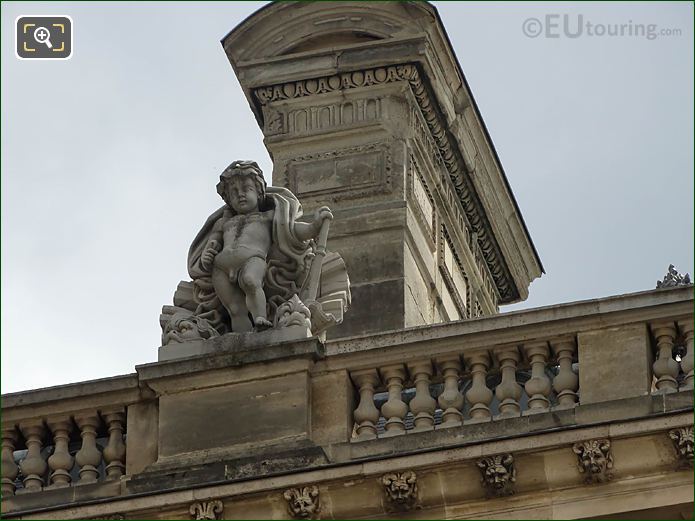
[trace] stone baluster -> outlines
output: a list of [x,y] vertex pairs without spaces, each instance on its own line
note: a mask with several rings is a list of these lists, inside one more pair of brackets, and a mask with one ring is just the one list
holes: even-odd
[[681,368],[685,375],[685,379],[682,386],[682,389],[693,389],[695,384],[694,367],[695,356],[694,349],[694,326],[692,318],[689,318],[684,320],[678,321],[678,325],[684,337],[686,351],[681,360]]
[[531,366],[531,378],[525,383],[525,389],[528,396],[528,402],[529,408],[524,414],[530,414],[547,411],[550,403],[548,397],[551,390],[551,385],[550,380],[545,373],[545,369],[549,358],[549,351],[547,342],[532,342],[524,345],[524,349]]
[[520,357],[517,346],[508,346],[502,348],[496,349],[495,353],[498,359],[502,376],[500,384],[495,388],[495,395],[499,402],[499,418],[516,417],[520,416],[520,407],[519,402],[522,392],[521,386],[516,382],[516,370]]
[[75,421],[80,429],[80,435],[82,439],[82,444],[80,449],[75,456],[75,460],[79,467],[80,483],[87,483],[96,481],[99,476],[99,472],[98,468],[101,462],[102,455],[96,443],[97,429],[100,423],[98,415],[96,411],[89,413],[85,413],[75,417]]
[[117,479],[124,475],[125,471],[125,465],[126,447],[123,439],[123,435],[125,420],[125,414],[122,410],[117,412],[104,412],[103,416],[108,427],[109,439],[107,444],[103,451],[104,460],[106,464],[105,470],[108,479]]
[[382,378],[386,383],[388,391],[388,400],[382,405],[381,414],[386,418],[385,431],[384,436],[391,436],[405,434],[405,425],[404,421],[408,408],[401,396],[403,385],[405,378],[405,370],[402,364],[381,367],[380,371]]
[[657,379],[656,384],[657,392],[667,393],[676,391],[678,387],[676,377],[678,376],[679,366],[673,357],[673,346],[676,335],[676,329],[672,322],[652,324],[652,331],[656,339],[657,345],[657,358],[653,365],[653,372]]
[[70,486],[71,478],[70,472],[74,464],[74,459],[69,453],[68,447],[69,443],[69,436],[72,429],[72,423],[69,417],[64,416],[56,418],[48,418],[47,423],[53,435],[55,449],[53,453],[48,459],[48,464],[51,471],[50,479],[51,483],[51,488],[60,488]]
[[373,439],[377,437],[377,424],[379,417],[379,411],[374,404],[374,397],[375,389],[380,383],[378,372],[374,369],[360,370],[351,372],[350,375],[358,389],[360,397],[359,403],[353,414],[356,425],[357,440]]
[[471,372],[472,376],[472,385],[465,395],[467,400],[471,404],[470,413],[470,423],[482,422],[491,420],[491,415],[489,405],[492,400],[493,394],[486,384],[487,373],[490,367],[490,358],[487,351],[478,351],[464,356],[465,361]]
[[429,359],[408,363],[408,369],[416,388],[416,393],[409,403],[410,409],[414,417],[414,425],[413,432],[429,430],[434,430],[434,414],[437,404],[436,400],[431,396],[429,388],[433,372],[431,361]]
[[464,404],[464,398],[459,389],[459,380],[462,367],[458,354],[453,356],[437,358],[436,363],[443,376],[444,384],[444,389],[438,398],[438,404],[443,411],[442,422],[439,427],[443,428],[460,426],[462,424],[463,416],[461,412]]
[[557,394],[558,402],[556,409],[564,409],[576,407],[577,403],[578,377],[572,369],[573,358],[576,351],[576,344],[573,337],[563,337],[550,342],[553,353],[557,360],[559,366],[559,370],[553,381],[553,388]]
[[20,462],[20,466],[24,479],[24,491],[29,492],[33,492],[40,491],[44,483],[44,476],[47,470],[47,464],[41,453],[45,431],[42,420],[33,420],[33,421],[21,424],[20,429],[26,441],[26,445],[28,450],[26,457]]
[[10,427],[3,426],[2,431],[2,451],[1,466],[0,466],[2,477],[1,487],[2,493],[2,497],[8,497],[14,495],[15,489],[15,480],[18,474],[18,468],[15,463],[13,454],[17,443],[18,437],[17,432],[14,426]]

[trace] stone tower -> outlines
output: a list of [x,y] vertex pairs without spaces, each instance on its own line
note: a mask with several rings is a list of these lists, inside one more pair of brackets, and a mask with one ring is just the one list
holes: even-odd
[[278,2],[259,10],[221,40],[265,138],[264,142],[274,162],[272,184],[289,188],[303,200],[306,214],[327,203],[337,216],[329,247],[344,257],[352,283],[353,306],[344,323],[328,336],[335,338],[494,314],[501,305],[526,299],[530,282],[541,275],[542,267],[491,141],[435,8],[423,2],[338,2],[326,3]]

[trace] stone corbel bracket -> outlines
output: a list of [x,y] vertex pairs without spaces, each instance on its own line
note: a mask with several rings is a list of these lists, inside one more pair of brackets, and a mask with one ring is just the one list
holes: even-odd
[[576,443],[573,446],[573,450],[578,459],[578,468],[580,472],[585,474],[584,482],[588,484],[606,482],[612,479],[613,475],[610,471],[613,467],[613,458],[610,439],[594,439]]
[[417,477],[414,471],[409,470],[402,472],[396,472],[384,474],[379,480],[384,489],[386,501],[386,509],[390,512],[399,512],[410,511],[420,507],[419,502],[417,482]]
[[287,489],[282,495],[287,503],[288,513],[295,519],[316,519],[320,512],[319,490],[316,485],[311,485],[307,486]]
[[486,492],[487,497],[501,497],[511,495],[515,493],[514,486],[516,479],[516,469],[514,463],[514,459],[512,454],[506,453],[483,458],[477,461],[477,465],[481,473],[481,482]]
[[190,505],[189,510],[192,519],[199,520],[216,520],[221,519],[224,508],[222,501],[218,500],[213,500],[209,501],[202,501],[196,502]]
[[693,425],[669,430],[668,434],[673,443],[678,459],[678,469],[692,469],[694,465],[694,434]]

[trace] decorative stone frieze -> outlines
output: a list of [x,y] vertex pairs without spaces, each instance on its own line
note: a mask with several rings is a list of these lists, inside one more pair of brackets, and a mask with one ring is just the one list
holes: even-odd
[[418,498],[417,477],[415,471],[405,471],[401,472],[387,473],[381,477],[381,482],[384,488],[387,504],[387,509],[392,512],[413,510],[418,507]]
[[[260,87],[253,90],[253,96],[257,101],[263,115],[268,113],[267,105],[272,102],[295,99],[318,94],[323,94],[357,88],[369,87],[394,82],[405,81],[409,84],[443,164],[453,184],[465,214],[474,232],[477,241],[503,301],[512,301],[518,297],[518,291],[504,260],[481,202],[478,198],[458,147],[438,112],[428,88],[423,80],[417,65],[409,63],[359,70],[333,75],[307,79],[280,84]],[[274,133],[283,128],[282,122],[275,122],[279,117],[274,115],[272,125]]]
[[694,438],[693,425],[677,428],[669,431],[669,436],[673,442],[677,455],[679,464],[678,468],[693,468],[694,462]]
[[514,486],[516,479],[516,469],[514,463],[513,454],[507,453],[498,455],[486,457],[477,461],[477,465],[481,472],[481,482],[487,493],[488,497],[500,497],[514,494]]
[[221,519],[224,507],[222,501],[217,500],[197,502],[190,505],[189,510],[192,519],[199,520],[214,520]]
[[611,449],[611,442],[607,439],[594,439],[586,441],[575,443],[572,448],[578,458],[578,468],[580,472],[585,474],[585,483],[601,483],[611,480],[613,476],[610,471],[613,467],[613,457]]
[[315,519],[318,515],[320,511],[319,488],[315,485],[301,487],[288,489],[282,494],[287,503],[288,511],[293,518],[298,519]]

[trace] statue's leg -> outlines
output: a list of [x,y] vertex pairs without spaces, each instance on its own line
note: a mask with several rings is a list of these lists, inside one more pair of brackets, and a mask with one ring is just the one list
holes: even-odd
[[253,330],[253,325],[249,318],[244,295],[240,288],[236,285],[229,282],[228,274],[224,271],[214,266],[211,277],[213,286],[218,297],[228,312],[231,319],[233,332],[247,332]]
[[254,320],[254,324],[258,327],[268,327],[271,325],[267,319],[266,306],[266,297],[263,288],[263,282],[267,266],[264,259],[257,257],[251,257],[244,265],[239,272],[238,282],[241,288],[246,295],[246,306]]

